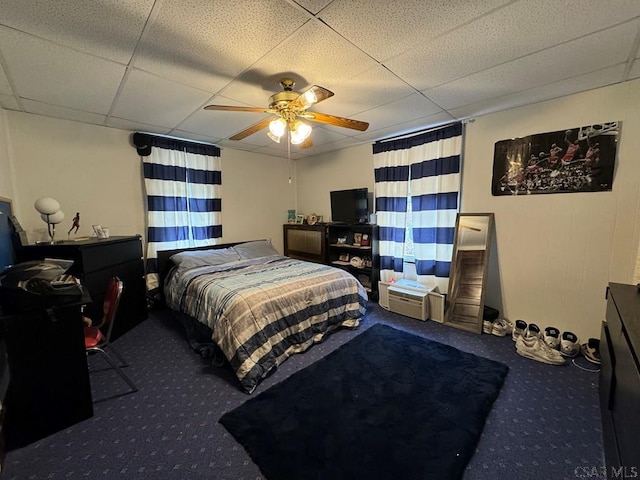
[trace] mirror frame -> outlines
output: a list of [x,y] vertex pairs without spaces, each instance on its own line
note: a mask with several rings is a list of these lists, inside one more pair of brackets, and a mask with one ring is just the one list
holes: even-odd
[[[484,302],[490,254],[494,224],[494,213],[457,213],[452,255],[450,275],[444,324],[460,329],[477,333],[482,333],[484,312]],[[477,292],[473,297],[463,297],[463,301],[457,297],[460,286],[461,273],[458,264],[463,260],[459,252],[464,250],[473,251],[483,251],[482,261],[482,276],[479,283],[475,285]],[[487,230],[484,237],[484,248],[463,249],[460,244],[461,238],[461,225],[466,217],[486,217]],[[457,315],[459,310],[465,310],[466,315]]]

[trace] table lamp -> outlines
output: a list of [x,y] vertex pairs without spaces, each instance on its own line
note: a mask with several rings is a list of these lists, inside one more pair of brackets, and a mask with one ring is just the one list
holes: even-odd
[[34,207],[41,215],[42,220],[46,223],[51,244],[54,244],[55,229],[55,225],[61,223],[65,217],[64,213],[60,210],[60,206],[59,202],[52,198],[48,197],[42,197],[35,201]]

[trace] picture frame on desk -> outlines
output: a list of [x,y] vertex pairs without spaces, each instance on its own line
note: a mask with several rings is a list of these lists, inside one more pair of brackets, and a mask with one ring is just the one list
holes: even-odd
[[360,244],[360,246],[370,246],[370,241],[369,234],[365,233],[363,233],[361,237]]
[[103,227],[100,225],[95,224],[97,225],[92,225],[92,227],[98,239],[104,239],[108,238]]
[[361,246],[361,242],[363,237],[363,234],[361,233],[354,233],[354,238],[353,245],[356,246]]

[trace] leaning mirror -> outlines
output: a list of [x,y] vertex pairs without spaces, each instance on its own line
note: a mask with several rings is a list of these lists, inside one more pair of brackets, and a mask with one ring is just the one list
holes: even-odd
[[482,332],[484,301],[484,296],[494,218],[494,213],[458,213],[456,223],[446,310],[444,323],[457,328],[478,333]]

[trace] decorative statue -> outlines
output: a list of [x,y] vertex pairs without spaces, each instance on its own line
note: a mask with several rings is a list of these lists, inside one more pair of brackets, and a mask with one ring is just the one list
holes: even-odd
[[68,234],[72,234],[71,233],[75,228],[75,231],[76,235],[80,226],[80,214],[81,213],[77,212],[73,219],[73,223],[72,226],[68,232]]

